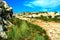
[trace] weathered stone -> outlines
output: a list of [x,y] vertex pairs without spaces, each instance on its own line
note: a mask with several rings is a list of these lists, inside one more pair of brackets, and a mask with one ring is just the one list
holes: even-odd
[[7,36],[5,32],[3,31],[1,32],[0,33],[0,37],[4,38],[2,39],[7,39]]
[[3,31],[2,25],[0,23],[0,32]]

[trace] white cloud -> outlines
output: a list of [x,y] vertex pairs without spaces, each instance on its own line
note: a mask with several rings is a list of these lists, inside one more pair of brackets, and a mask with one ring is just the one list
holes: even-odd
[[26,6],[28,6],[34,8],[32,5],[33,4],[26,4],[28,5],[24,4]]
[[29,2],[24,5],[31,7],[32,7],[36,6],[44,8],[53,8],[58,6],[59,4],[60,6],[60,0],[36,0]]

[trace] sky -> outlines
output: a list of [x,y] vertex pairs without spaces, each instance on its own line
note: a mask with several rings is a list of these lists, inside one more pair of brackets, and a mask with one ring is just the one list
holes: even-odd
[[57,11],[55,12],[60,12],[60,0],[5,0],[8,4],[9,6],[13,8],[13,12],[15,13],[20,12],[38,12],[43,11],[52,12]]

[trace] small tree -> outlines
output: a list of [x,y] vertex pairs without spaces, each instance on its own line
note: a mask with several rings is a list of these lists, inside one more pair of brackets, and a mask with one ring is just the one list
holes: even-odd
[[51,14],[50,16],[47,17],[52,18]]
[[56,11],[55,14],[57,13]]

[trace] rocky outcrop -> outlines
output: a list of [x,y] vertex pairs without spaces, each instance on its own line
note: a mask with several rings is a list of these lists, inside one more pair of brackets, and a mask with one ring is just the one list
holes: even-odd
[[[5,39],[7,39],[7,37],[8,37],[6,33],[8,26],[8,20],[12,18],[13,13],[12,8],[8,6],[6,2],[2,0],[0,0],[0,38]],[[2,39],[0,39],[0,40],[1,40]]]

